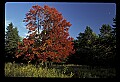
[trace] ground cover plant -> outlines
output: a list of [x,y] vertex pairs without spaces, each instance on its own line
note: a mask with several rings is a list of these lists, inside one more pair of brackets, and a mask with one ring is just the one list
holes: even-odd
[[44,68],[39,65],[37,68],[36,66],[31,64],[28,64],[24,65],[26,64],[10,63],[6,63],[5,66],[5,76],[8,77],[40,77],[41,79],[41,77],[45,78],[43,77],[48,78],[114,78],[116,76],[116,72],[114,68],[103,68],[97,67],[91,68],[90,66],[84,65],[55,65],[48,67],[44,67]]

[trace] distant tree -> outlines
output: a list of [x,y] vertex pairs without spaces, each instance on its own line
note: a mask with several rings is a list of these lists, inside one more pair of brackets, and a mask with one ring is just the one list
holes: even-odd
[[97,65],[101,66],[99,65],[110,66],[115,66],[115,62],[116,50],[116,18],[114,18],[113,21],[114,24],[113,25],[114,28],[113,28],[109,25],[103,24],[101,28],[98,30],[100,30],[100,34],[96,35],[92,30],[91,28],[87,26],[84,32],[85,33],[79,33],[79,35],[76,40],[72,41],[74,42],[74,48],[76,51],[74,55],[69,56],[67,63],[85,64],[95,66],[93,65]]
[[113,23],[112,34],[112,44],[111,42],[112,51],[113,55],[114,55],[111,61],[113,61],[113,65],[117,64],[116,63],[115,60],[116,62],[116,18],[117,17],[113,18],[113,21],[114,25]]
[[89,64],[92,60],[94,54],[93,50],[94,51],[93,49],[94,45],[93,46],[94,42],[98,36],[93,32],[91,28],[87,26],[84,32],[85,33],[79,33],[79,37],[78,35],[77,40],[74,40],[74,47],[76,51],[75,55],[70,56],[68,61],[70,61],[68,62],[73,61],[77,63],[75,64]]
[[112,36],[114,41],[113,41],[115,44],[116,47],[116,18],[113,18],[113,23],[115,23],[111,26],[113,26],[112,31]]
[[116,47],[116,18],[113,18],[113,23],[114,23],[113,27],[115,27],[111,29],[113,29],[112,34],[113,32],[113,37],[114,41],[113,41],[115,44],[115,49]]
[[[110,44],[112,36],[111,31],[112,33],[112,27],[108,25],[104,25],[106,24],[102,25],[102,27],[101,27],[99,36],[100,38],[100,45],[101,45],[100,47],[103,51],[100,53],[105,53],[101,55],[105,55],[101,57],[108,56],[107,55],[111,49]],[[107,57],[105,57],[105,58],[106,58]]]
[[112,28],[110,25],[103,24],[101,28],[100,29],[100,35],[99,33],[100,38],[104,38],[104,39],[111,36]]
[[[23,55],[26,60],[35,60],[45,62],[49,60],[50,61],[56,62],[60,62],[64,60],[68,56],[72,53],[74,53],[72,42],[73,38],[71,37],[69,37],[69,35],[68,31],[70,26],[71,26],[70,22],[68,22],[63,18],[61,13],[58,12],[55,8],[51,8],[48,6],[40,7],[42,6],[34,5],[36,6],[32,6],[32,7],[28,13],[27,12],[26,17],[24,21],[25,22],[27,22],[26,28],[29,30],[28,33],[31,33],[28,37],[23,39],[23,44],[19,43],[18,48],[20,51],[16,53],[16,57],[19,57]],[[42,30],[41,32],[39,31]]]
[[6,61],[10,61],[8,60],[13,61],[13,59],[16,57],[14,56],[17,49],[17,44],[19,40],[19,37],[17,27],[13,28],[13,24],[11,22],[8,27],[7,25],[7,29],[6,27],[7,30],[5,36],[5,57]]
[[117,17],[113,18],[113,23],[115,24],[111,25],[116,28],[116,18]]
[[95,62],[101,65],[109,66],[109,65],[113,64],[114,59],[115,55],[113,53],[113,44],[114,46],[113,41],[115,38],[113,40],[112,27],[109,25],[103,24],[101,28],[100,29],[99,39],[97,39],[96,44],[97,44],[96,49],[96,51],[95,60],[99,62]]

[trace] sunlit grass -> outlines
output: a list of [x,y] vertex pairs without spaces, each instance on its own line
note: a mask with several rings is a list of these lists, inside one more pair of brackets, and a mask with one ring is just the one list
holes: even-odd
[[44,77],[51,78],[55,77],[60,78],[68,78],[72,77],[72,72],[69,76],[64,74],[65,73],[60,73],[59,70],[58,70],[54,68],[48,68],[50,69],[46,68],[41,68],[43,67],[35,68],[37,67],[31,64],[21,66],[17,64],[13,63],[15,64],[10,63],[6,63],[5,66],[5,76],[8,77]]
[[91,68],[90,66],[82,65],[69,65],[71,64],[67,65],[52,65],[51,67],[45,68],[41,67],[40,64],[37,68],[35,65],[30,64],[26,65],[22,64],[21,66],[21,64],[11,63],[5,63],[5,76],[8,77],[38,77],[53,78],[112,78],[116,76],[116,72],[114,68],[98,68],[100,67]]

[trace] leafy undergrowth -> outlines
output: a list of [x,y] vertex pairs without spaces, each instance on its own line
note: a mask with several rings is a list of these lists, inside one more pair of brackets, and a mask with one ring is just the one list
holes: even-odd
[[57,78],[69,78],[73,76],[73,74],[72,73],[68,75],[64,74],[65,73],[60,73],[59,70],[58,70],[54,68],[47,68],[37,67],[34,65],[30,64],[26,65],[22,65],[13,63],[6,63],[5,66],[5,76],[8,77],[41,77],[52,78],[56,77]]
[[90,66],[82,65],[53,65],[48,68],[44,68],[39,65],[37,68],[35,65],[30,64],[26,65],[22,65],[14,63],[6,63],[5,66],[5,76],[8,77],[38,77],[53,78],[114,78],[116,76],[116,72],[114,68],[101,68],[97,67],[91,68]]

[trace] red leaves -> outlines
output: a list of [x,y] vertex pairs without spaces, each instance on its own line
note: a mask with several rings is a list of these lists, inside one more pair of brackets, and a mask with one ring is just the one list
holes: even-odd
[[[28,22],[30,20],[26,19],[27,17],[26,15],[26,18],[24,18],[23,22]],[[28,18],[29,18],[29,17],[28,16]]]
[[45,9],[49,9],[49,6],[45,5],[44,7]]
[[34,42],[34,40],[29,40],[29,44],[33,44]]
[[29,15],[25,18],[28,20],[32,19],[31,18],[31,16]]
[[36,20],[36,17],[34,17],[33,20]]
[[50,40],[46,40],[46,42],[50,47],[52,45],[52,41]]
[[42,7],[38,5],[36,5],[31,7],[35,10],[40,10]]
[[70,24],[70,22],[67,22],[67,26],[69,27],[73,24]]
[[37,6],[39,5],[36,5],[31,7],[34,9],[37,9]]
[[[43,61],[47,61],[48,56],[52,61],[59,62],[60,62],[68,56],[71,54],[69,53],[74,53],[72,42],[73,38],[69,38],[68,39],[69,35],[68,31],[70,26],[71,26],[70,22],[67,22],[67,20],[63,18],[62,14],[58,12],[55,8],[50,8],[50,7],[46,5],[43,7],[36,5],[34,6],[32,6],[32,7],[28,13],[27,12],[26,17],[24,21],[24,22],[28,22],[27,27],[26,27],[29,31],[27,32],[31,33],[28,38],[24,38],[23,41],[23,45],[20,43],[18,43],[18,49],[22,50],[20,51],[22,52],[16,54],[20,54],[18,56],[24,55],[25,54],[26,59],[32,60],[33,58],[34,60],[34,55],[38,55],[36,56]],[[37,32],[38,24],[38,18],[40,23],[41,22],[43,26],[43,31],[39,34],[37,35],[41,35],[37,38],[35,37]]]
[[33,14],[35,14],[35,10],[31,9],[30,10],[29,12]]
[[30,31],[35,31],[36,28],[29,28]]

